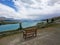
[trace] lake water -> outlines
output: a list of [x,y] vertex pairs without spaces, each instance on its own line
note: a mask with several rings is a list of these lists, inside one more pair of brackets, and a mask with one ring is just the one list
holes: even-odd
[[[6,25],[0,25],[0,32],[5,31],[14,30],[19,28],[19,24],[8,24]],[[25,21],[27,22],[22,22],[22,27],[24,28],[36,25],[38,22],[39,21],[33,21],[29,22],[31,21]]]

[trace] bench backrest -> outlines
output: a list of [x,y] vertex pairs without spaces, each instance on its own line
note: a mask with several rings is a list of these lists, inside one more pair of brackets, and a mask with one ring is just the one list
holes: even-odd
[[36,32],[38,30],[35,28],[32,28],[24,30],[25,34],[26,33]]

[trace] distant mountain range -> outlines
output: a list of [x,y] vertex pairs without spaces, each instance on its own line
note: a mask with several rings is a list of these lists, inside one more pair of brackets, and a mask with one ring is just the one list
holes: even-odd
[[[21,19],[14,19],[12,18],[0,17],[0,23],[1,21],[10,22],[21,22],[32,21],[40,21],[48,19],[52,19],[51,18],[47,18],[39,20],[35,20],[23,19],[19,20]],[[52,17],[55,18],[60,18],[60,16],[58,17]]]
[[0,17],[0,23],[3,24],[9,24],[18,23],[18,20],[16,20],[12,18]]
[[13,18],[12,18],[0,17],[0,21],[5,20],[13,20]]

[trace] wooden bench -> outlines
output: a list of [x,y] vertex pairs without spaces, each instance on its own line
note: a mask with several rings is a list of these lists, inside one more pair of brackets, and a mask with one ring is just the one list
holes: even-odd
[[28,28],[30,29],[25,29],[23,32],[23,38],[26,39],[30,37],[36,37],[37,35],[37,29],[35,28]]

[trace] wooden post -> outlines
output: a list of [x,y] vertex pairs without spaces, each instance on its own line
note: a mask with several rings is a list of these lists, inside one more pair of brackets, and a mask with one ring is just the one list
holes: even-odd
[[22,23],[20,21],[18,30],[22,30]]
[[51,23],[55,22],[54,21],[53,17],[51,20]]
[[47,24],[49,22],[48,18],[47,20]]
[[20,23],[20,31],[22,28],[22,23]]

